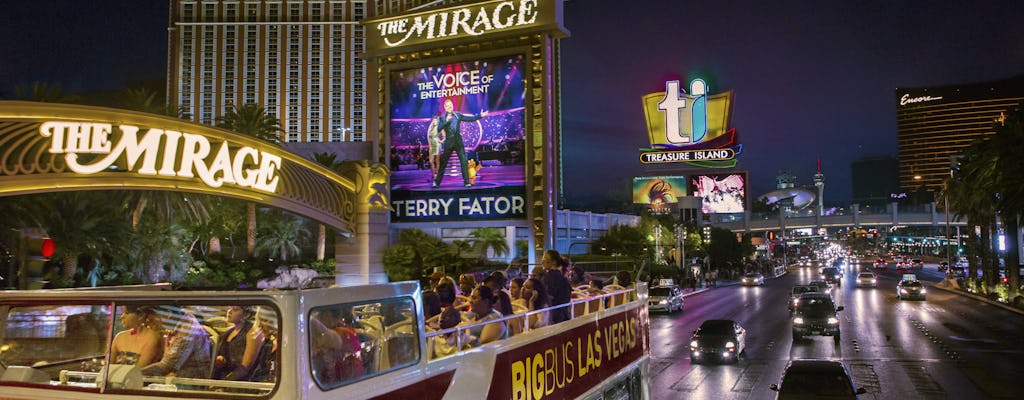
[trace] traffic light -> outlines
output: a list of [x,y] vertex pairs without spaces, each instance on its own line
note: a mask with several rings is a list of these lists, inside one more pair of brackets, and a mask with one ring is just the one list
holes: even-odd
[[22,240],[19,275],[20,276],[19,287],[22,289],[41,289],[47,282],[44,280],[45,268],[46,263],[49,262],[55,251],[55,244],[53,240],[47,237],[33,236],[24,236]]
[[770,241],[775,241],[777,238],[776,233],[773,231],[768,231],[767,234],[767,240]]

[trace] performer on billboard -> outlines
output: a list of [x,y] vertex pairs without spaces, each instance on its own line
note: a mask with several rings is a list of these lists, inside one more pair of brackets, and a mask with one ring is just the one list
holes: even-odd
[[433,116],[427,131],[427,135],[429,148],[428,159],[431,171],[431,179],[437,174],[439,163],[439,156],[441,149],[441,141],[440,130],[437,128],[440,120],[440,116]]
[[487,110],[481,111],[479,115],[467,115],[454,111],[454,105],[451,99],[445,99],[444,104],[445,114],[441,116],[438,125],[438,131],[443,130],[443,148],[439,156],[440,161],[440,165],[436,173],[432,187],[438,187],[441,183],[448,160],[454,150],[460,161],[460,168],[465,187],[473,187],[469,177],[467,157],[465,152],[465,148],[460,130],[460,122],[467,122],[476,121],[488,114]]

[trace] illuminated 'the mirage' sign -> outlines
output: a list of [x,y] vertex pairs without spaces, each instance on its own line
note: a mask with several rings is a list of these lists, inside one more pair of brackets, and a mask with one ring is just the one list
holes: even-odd
[[369,39],[375,42],[380,41],[384,47],[390,48],[440,39],[447,39],[464,36],[480,36],[485,34],[541,25],[553,19],[555,14],[556,1],[546,0],[509,0],[486,2],[460,7],[455,7],[369,22],[376,31],[376,35],[371,35]]
[[[81,174],[92,174],[107,170],[121,157],[125,157],[128,170],[144,175],[191,178],[197,176],[208,186],[215,188],[227,183],[271,193],[275,193],[279,180],[278,171],[283,163],[281,157],[245,146],[232,150],[226,141],[221,142],[218,148],[211,158],[211,144],[205,136],[176,131],[151,128],[142,137],[138,136],[139,127],[130,125],[119,125],[120,137],[116,143],[110,141],[113,125],[104,123],[50,121],[40,124],[39,132],[42,136],[51,138],[50,153],[65,154],[64,159],[71,171]],[[98,156],[85,163],[79,161],[79,154],[94,154]]]

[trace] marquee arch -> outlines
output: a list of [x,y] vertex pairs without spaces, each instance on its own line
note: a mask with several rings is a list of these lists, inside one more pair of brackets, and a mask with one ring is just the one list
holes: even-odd
[[355,233],[356,202],[366,190],[356,187],[356,183],[312,161],[272,144],[226,130],[169,117],[110,108],[66,104],[14,101],[0,101],[0,197],[26,194],[82,190],[113,189],[182,191],[232,197],[277,207],[312,219],[333,227],[347,236]]

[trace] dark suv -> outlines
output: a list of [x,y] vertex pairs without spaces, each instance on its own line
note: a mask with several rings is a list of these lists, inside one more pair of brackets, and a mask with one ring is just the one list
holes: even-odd
[[840,339],[840,327],[837,313],[843,310],[842,306],[836,306],[830,294],[818,292],[809,292],[801,295],[797,301],[793,316],[792,334],[794,342],[808,335],[832,336],[838,345]]
[[824,360],[793,360],[788,363],[781,379],[781,384],[771,384],[770,389],[777,392],[777,399],[812,399],[817,398],[840,399],[856,399],[857,395],[867,393],[865,389],[857,387],[845,365],[838,361]]
[[821,274],[821,279],[830,284],[841,286],[842,272],[838,268],[832,267],[827,267],[822,269]]

